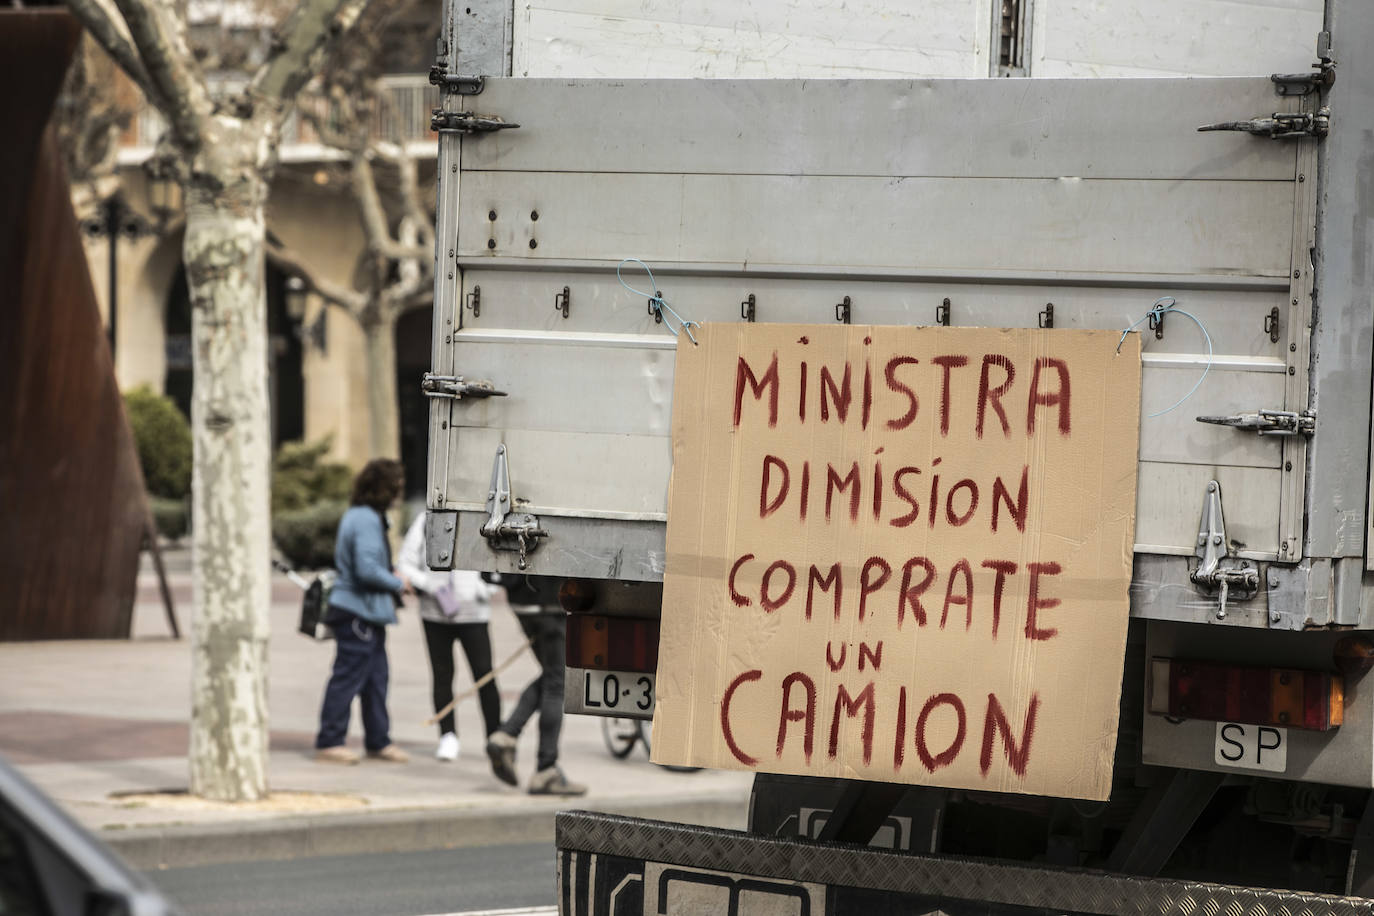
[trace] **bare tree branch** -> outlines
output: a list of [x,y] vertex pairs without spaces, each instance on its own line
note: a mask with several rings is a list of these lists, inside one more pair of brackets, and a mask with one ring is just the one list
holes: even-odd
[[420,259],[424,260],[432,257],[433,252],[417,245],[403,245],[392,238],[386,213],[377,188],[376,178],[369,156],[365,152],[357,153],[351,158],[350,179],[353,191],[360,207],[364,229],[370,250],[378,256],[394,260]]
[[277,117],[283,117],[289,103],[319,70],[321,64],[343,36],[351,31],[371,0],[302,0],[285,24],[273,49],[254,77],[250,90],[253,96],[270,102],[277,107]]
[[333,304],[343,308],[360,322],[370,303],[369,297],[366,293],[341,286],[321,277],[302,260],[283,246],[269,242],[266,247],[266,257],[276,266],[285,272],[302,280],[309,289]]
[[151,0],[114,0],[123,16],[135,45],[146,68],[148,79],[157,91],[156,96],[171,128],[183,145],[194,148],[202,140],[203,121],[211,115],[212,107],[207,88],[196,67],[184,33],[184,22],[168,19],[172,14],[165,4]]
[[68,0],[68,7],[90,34],[139,88],[152,104],[158,104],[161,98],[154,88],[133,44],[122,16],[108,6],[106,0]]
[[[432,257],[408,259],[397,264],[396,279],[383,290],[387,311],[394,320],[404,309],[404,303],[418,292],[433,287],[429,268],[432,264]],[[414,247],[419,235],[419,226],[410,216],[403,216],[397,234],[398,243]]]
[[372,145],[377,154],[396,168],[400,179],[400,196],[405,213],[417,228],[419,233],[418,248],[432,254],[434,243],[432,219],[422,201],[419,185],[418,169],[415,158],[407,152],[402,144],[379,141]]
[[297,116],[308,122],[323,145],[355,154],[365,149],[367,144],[366,136],[355,131],[341,130],[330,123],[327,110],[324,114],[313,108],[298,102],[297,107]]

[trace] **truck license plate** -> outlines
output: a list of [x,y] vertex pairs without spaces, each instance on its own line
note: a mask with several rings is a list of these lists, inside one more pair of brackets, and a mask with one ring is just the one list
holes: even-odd
[[655,675],[647,673],[622,672],[584,669],[578,705],[578,713],[591,714],[643,717],[651,717],[655,704]]
[[1214,760],[1217,765],[1234,768],[1252,769],[1280,773],[1286,771],[1287,759],[1287,729],[1249,724],[1217,722],[1214,747]]

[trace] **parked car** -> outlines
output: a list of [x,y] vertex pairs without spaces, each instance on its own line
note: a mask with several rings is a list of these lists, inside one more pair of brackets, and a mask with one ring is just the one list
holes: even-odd
[[128,868],[119,857],[6,762],[0,758],[0,913],[4,916],[170,916],[179,912],[145,879]]

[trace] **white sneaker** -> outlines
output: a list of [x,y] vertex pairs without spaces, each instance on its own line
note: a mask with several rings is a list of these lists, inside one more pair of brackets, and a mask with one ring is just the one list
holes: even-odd
[[460,750],[460,743],[457,735],[451,731],[441,736],[435,754],[436,758],[441,761],[453,761],[458,758]]

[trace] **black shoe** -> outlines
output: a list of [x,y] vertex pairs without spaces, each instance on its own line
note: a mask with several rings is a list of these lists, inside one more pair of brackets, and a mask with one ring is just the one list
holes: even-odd
[[518,780],[515,769],[516,738],[502,731],[496,731],[489,737],[486,747],[494,775],[503,782],[512,786],[518,786]]

